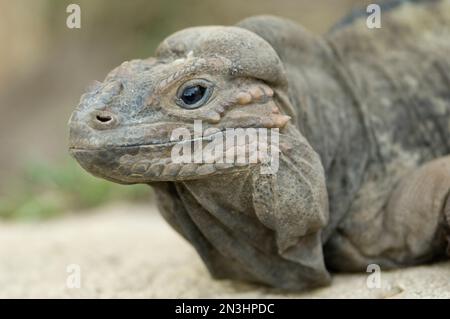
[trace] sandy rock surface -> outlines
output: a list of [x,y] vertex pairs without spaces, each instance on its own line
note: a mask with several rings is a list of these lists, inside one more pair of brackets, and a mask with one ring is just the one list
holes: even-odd
[[[331,286],[299,294],[289,294],[249,284],[213,280],[190,245],[171,229],[157,213],[155,207],[141,206],[115,205],[102,208],[88,214],[78,214],[51,221],[34,224],[0,223],[0,298],[49,298],[108,298],[194,298],[198,297],[245,298],[289,297],[298,298],[450,298],[450,262],[381,273],[381,289],[368,289],[366,283],[368,274],[335,275]],[[76,288],[77,278],[80,278],[81,288]]]

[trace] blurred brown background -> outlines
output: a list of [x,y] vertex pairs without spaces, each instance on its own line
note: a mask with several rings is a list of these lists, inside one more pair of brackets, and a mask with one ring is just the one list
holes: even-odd
[[[29,164],[37,161],[45,163],[50,167],[69,161],[67,153],[67,121],[80,96],[91,81],[102,80],[108,71],[125,60],[151,56],[158,43],[173,32],[189,26],[215,24],[233,24],[246,17],[259,14],[271,14],[291,18],[316,33],[324,32],[345,15],[355,5],[361,6],[370,2],[363,0],[273,0],[269,1],[253,0],[200,1],[134,0],[129,1],[113,0],[68,1],[36,0],[0,0],[0,195],[10,196],[13,186],[20,188],[30,181],[21,184],[17,181],[23,178],[23,171]],[[66,8],[71,2],[81,5],[81,29],[70,29],[66,27]]]

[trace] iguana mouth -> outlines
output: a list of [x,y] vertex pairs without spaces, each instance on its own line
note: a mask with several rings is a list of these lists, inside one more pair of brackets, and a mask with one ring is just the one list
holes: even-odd
[[[96,148],[85,148],[71,147],[70,152],[84,168],[93,174],[113,181],[127,184],[134,183],[147,183],[153,181],[169,181],[198,179],[213,175],[241,172],[261,163],[260,158],[253,152],[258,152],[260,148],[257,141],[253,144],[245,143],[227,148],[224,142],[222,151],[201,158],[201,162],[176,162],[171,155],[172,148],[176,145],[191,144],[198,142],[202,145],[208,142],[212,142],[218,135],[223,134],[224,130],[209,135],[180,141],[173,141],[165,143],[133,144],[108,146]],[[237,158],[240,153],[245,162],[240,162],[236,160],[228,161],[225,155],[232,153]],[[258,159],[252,162],[250,158]]]
[[[71,149],[71,155],[75,157],[82,167],[97,176],[116,182],[125,184],[140,183],[146,183],[154,181],[169,181],[198,179],[216,174],[233,173],[248,169],[248,167],[255,164],[248,163],[244,164],[235,162],[231,163],[174,163],[170,157],[163,158],[158,156],[151,156],[154,158],[149,160],[148,149],[144,146],[138,146],[134,147],[128,146],[114,149]],[[117,155],[112,157],[111,152]]]
[[143,147],[172,147],[178,144],[183,143],[193,143],[202,141],[203,142],[207,142],[212,141],[214,137],[220,134],[224,134],[227,129],[223,129],[218,132],[196,138],[175,141],[157,142],[151,143],[153,142],[143,143],[136,143],[113,145],[108,145],[101,147],[84,147],[70,146],[69,149],[70,151],[74,150],[75,151],[79,150],[80,151],[97,151],[116,148],[119,149],[123,148],[124,149],[128,148]]

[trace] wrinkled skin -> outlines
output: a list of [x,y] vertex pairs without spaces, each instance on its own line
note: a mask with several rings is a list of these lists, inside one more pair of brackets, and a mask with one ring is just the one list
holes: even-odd
[[[94,175],[122,184],[147,183],[155,189],[161,214],[177,231],[193,245],[215,278],[230,278],[257,282],[284,289],[299,290],[325,285],[330,282],[329,270],[364,271],[369,263],[378,263],[383,269],[415,264],[444,257],[449,227],[450,158],[450,102],[450,1],[445,0],[431,4],[403,5],[383,15],[383,29],[370,30],[365,27],[365,19],[357,19],[322,37],[314,36],[291,21],[266,16],[246,19],[234,27],[201,27],[185,29],[165,39],[157,50],[155,58],[126,62],[112,71],[103,82],[94,84],[82,97],[70,120],[70,152],[82,166]],[[202,120],[203,129],[252,128],[279,129],[279,169],[273,174],[260,174],[261,162],[243,165],[221,163],[185,164],[174,163],[171,154],[174,143],[170,136],[175,128],[185,127],[192,131],[194,120]],[[197,109],[180,107],[180,90],[199,83],[208,88],[209,96]]]

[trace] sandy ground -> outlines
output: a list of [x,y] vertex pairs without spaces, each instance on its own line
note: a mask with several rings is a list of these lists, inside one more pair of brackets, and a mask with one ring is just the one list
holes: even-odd
[[[389,272],[381,272],[381,289],[368,289],[366,283],[368,274],[348,275],[335,275],[331,286],[300,294],[285,294],[281,292],[248,284],[212,280],[193,249],[165,223],[152,207],[141,206],[115,205],[102,208],[88,214],[79,214],[48,222],[33,224],[0,223],[0,298],[54,297],[59,298],[132,298],[194,298],[198,297],[247,298],[285,297],[314,298],[450,298],[450,262]],[[76,282],[80,277],[81,288],[68,288],[67,283],[73,286]]]

